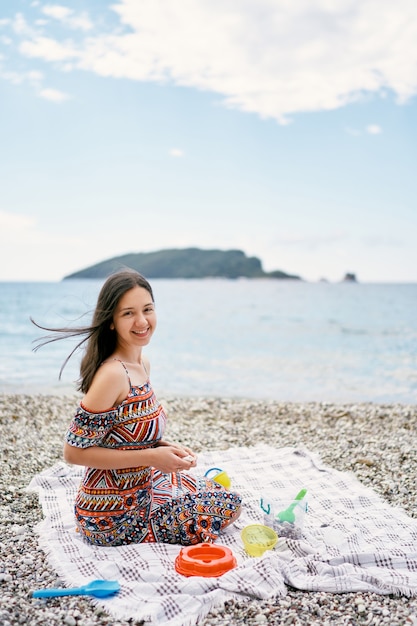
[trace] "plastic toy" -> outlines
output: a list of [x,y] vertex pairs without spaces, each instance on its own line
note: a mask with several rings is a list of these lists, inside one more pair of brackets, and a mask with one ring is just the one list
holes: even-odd
[[120,589],[120,585],[118,581],[98,580],[94,580],[85,585],[77,588],[57,588],[41,589],[33,591],[32,596],[36,598],[41,598],[71,595],[89,595],[100,598],[110,596],[116,594]]
[[227,489],[231,488],[231,480],[227,473],[223,470],[222,469],[213,467],[206,471],[205,476],[210,478],[209,474],[213,472],[218,472],[211,479],[221,485]]
[[246,552],[251,556],[261,556],[265,551],[273,548],[277,542],[278,537],[275,531],[270,527],[260,524],[247,525],[241,532],[241,535]]
[[237,565],[237,562],[231,550],[224,546],[218,546],[208,543],[201,543],[195,545],[182,548],[175,561],[175,568],[177,572],[185,576],[219,577]]
[[281,522],[285,522],[294,523],[296,518],[295,513],[294,515],[294,510],[297,505],[305,496],[307,492],[307,489],[302,489],[296,496],[291,504],[284,510],[277,513],[275,517]]

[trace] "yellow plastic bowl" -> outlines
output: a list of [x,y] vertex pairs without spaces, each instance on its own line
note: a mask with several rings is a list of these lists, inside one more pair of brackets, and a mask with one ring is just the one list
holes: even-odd
[[246,552],[251,556],[262,556],[265,551],[271,549],[277,544],[278,536],[274,530],[267,526],[259,524],[247,525],[241,532],[241,535]]

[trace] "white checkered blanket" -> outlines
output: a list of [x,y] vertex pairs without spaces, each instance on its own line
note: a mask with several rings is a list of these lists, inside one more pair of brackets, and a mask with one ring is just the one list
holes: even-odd
[[[250,598],[264,599],[285,594],[287,585],[306,591],[346,592],[367,591],[383,594],[417,596],[417,520],[408,516],[400,509],[391,507],[370,489],[365,487],[350,473],[342,473],[324,465],[316,455],[304,449],[286,448],[277,449],[264,445],[254,447],[205,452],[199,455],[198,466],[200,474],[213,466],[224,468],[232,479],[232,488],[243,495],[243,512],[237,523],[226,530],[216,543],[229,547],[237,558],[237,567],[218,578],[185,577],[175,572],[174,561],[182,547],[168,544],[143,544],[106,548],[87,545],[75,530],[73,514],[73,502],[83,469],[60,463],[34,477],[28,489],[38,491],[45,518],[38,526],[40,546],[47,554],[51,564],[67,586],[79,586],[95,579],[119,580],[122,589],[115,597],[90,600],[101,606],[115,618],[142,620],[146,623],[171,626],[186,626],[194,624],[213,608],[232,598],[243,600]],[[303,487],[307,488],[308,508],[301,539],[280,539],[274,549],[257,558],[248,556],[244,550],[240,534],[243,527],[252,523],[263,523],[263,513],[259,505],[260,497],[277,495],[284,490],[295,495]]]

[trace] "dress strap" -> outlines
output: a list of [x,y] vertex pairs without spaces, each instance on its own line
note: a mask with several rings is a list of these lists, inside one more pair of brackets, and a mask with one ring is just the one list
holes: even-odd
[[121,364],[125,370],[128,380],[130,389],[132,386],[131,381],[128,370],[124,362],[119,359],[115,358],[113,359],[115,360],[121,363]]
[[141,363],[147,377],[149,377],[147,369],[143,360],[142,358]]

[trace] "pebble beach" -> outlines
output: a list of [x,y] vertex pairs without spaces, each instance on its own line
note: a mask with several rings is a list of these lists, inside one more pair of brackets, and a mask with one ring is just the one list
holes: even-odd
[[[373,489],[389,503],[401,507],[412,517],[417,517],[417,405],[373,404],[289,403],[220,398],[160,398],[170,418],[166,438],[184,443],[198,452],[238,446],[251,446],[261,442],[277,447],[301,445],[318,454],[324,462],[339,470],[353,472],[363,484]],[[63,436],[79,400],[78,396],[26,395],[2,394],[0,398],[0,460],[1,464],[0,541],[0,626],[15,626],[23,624],[30,626],[140,626],[138,620],[118,621],[95,607],[86,597],[71,596],[40,601],[31,597],[32,589],[63,585],[49,564],[46,556],[38,547],[35,526],[43,517],[37,494],[29,493],[26,488],[33,476],[61,460]],[[270,624],[295,625],[362,625],[417,626],[417,598],[366,593],[332,594],[321,592],[308,593],[289,588],[287,596],[263,601],[231,601],[213,611],[199,622],[199,626],[254,625]]]

